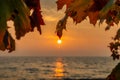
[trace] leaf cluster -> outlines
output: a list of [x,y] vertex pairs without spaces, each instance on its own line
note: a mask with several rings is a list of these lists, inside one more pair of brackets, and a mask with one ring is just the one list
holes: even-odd
[[[106,30],[108,30],[112,27],[110,26],[114,26],[114,25],[119,23],[120,19],[120,0],[58,0],[57,3],[58,6],[58,10],[62,9],[65,4],[66,6],[66,8],[65,17],[68,17],[66,18],[64,18],[59,21],[57,27],[56,26],[57,34],[59,37],[60,39],[62,36],[63,30],[66,29],[66,25],[67,19],[69,17],[71,17],[76,24],[79,23],[80,23],[88,17],[91,24],[95,25],[97,22],[98,20],[100,25],[101,24],[104,22],[106,22],[107,26],[105,29]],[[110,43],[109,47],[113,54],[112,55],[113,59],[119,59],[119,55],[118,52],[120,45],[120,29],[119,29],[116,35],[113,40],[114,40],[114,41]],[[60,24],[62,25],[59,25]]]
[[[8,30],[10,28],[7,25],[7,21],[12,20],[14,23],[16,38],[19,39],[27,33],[34,30],[35,27],[37,27],[37,29],[40,33],[41,35],[41,30],[40,25],[44,25],[44,22],[42,18],[40,5],[40,1],[38,0],[0,0],[0,10],[1,8],[0,13],[0,50],[4,50],[3,51],[7,49],[10,52],[14,50],[15,50],[15,41],[12,37]],[[34,12],[30,13],[32,9],[32,11]]]

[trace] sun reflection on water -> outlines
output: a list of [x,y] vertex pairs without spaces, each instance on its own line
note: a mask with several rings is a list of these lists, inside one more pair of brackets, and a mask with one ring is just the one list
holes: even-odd
[[64,65],[61,58],[58,58],[55,64],[55,68],[54,71],[55,73],[54,74],[55,78],[60,79],[61,79],[65,76],[64,71]]

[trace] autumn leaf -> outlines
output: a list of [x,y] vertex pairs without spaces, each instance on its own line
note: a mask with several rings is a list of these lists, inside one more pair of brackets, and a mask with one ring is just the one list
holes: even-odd
[[[60,8],[64,7],[62,6],[66,4],[67,6],[66,15],[72,17],[75,22],[78,23],[79,23],[87,17],[88,11],[87,10],[89,9],[89,5],[90,6],[94,3],[90,1],[93,1],[91,0],[82,0],[84,1],[80,0],[76,0],[70,1],[72,0],[65,2],[67,1],[64,1],[58,0],[57,6],[58,4],[58,9],[62,9]],[[62,32],[64,28],[65,27],[66,27],[67,18],[63,17],[63,19],[59,21],[56,30],[57,28],[56,32],[57,30],[57,34],[59,37],[60,39],[62,36]],[[64,22],[64,26],[63,24]]]
[[102,18],[106,17],[106,15],[112,7],[115,2],[114,0],[109,0],[107,4],[104,6],[100,12],[100,17]]
[[41,35],[41,29],[40,25],[44,25],[45,24],[42,18],[41,12],[40,1],[41,0],[25,0],[25,2],[31,11],[32,9],[33,11],[32,15],[30,15],[30,21],[32,29],[31,31],[34,31],[34,28],[37,27],[37,29],[40,33]]
[[[16,34],[16,38],[19,39],[23,36],[32,29],[31,28],[29,17],[30,13],[29,10],[25,5],[23,1],[16,1],[12,0],[16,3],[13,3],[11,7],[14,6],[16,6],[15,10],[13,7],[14,16],[14,20],[13,18]],[[20,7],[17,7],[18,6]]]
[[113,60],[119,59],[120,55],[119,56],[119,51],[118,51],[120,44],[117,40],[116,42],[111,42],[109,45],[110,51],[111,49],[112,55],[111,55],[113,58]]
[[10,53],[11,51],[15,50],[15,40],[13,39],[8,31],[5,31],[5,35],[4,35],[3,39],[0,44],[0,50],[1,50],[5,51],[6,49],[9,50]]
[[[112,27],[110,26],[114,26],[114,24],[118,24],[120,20],[120,0],[72,0],[74,1],[68,0],[68,2],[65,1],[67,0],[58,0],[57,2],[58,10],[61,9],[64,5],[68,6],[66,8],[65,14],[69,16],[67,17],[71,17],[76,24],[79,23],[80,23],[85,19],[87,18],[85,17],[88,17],[91,24],[95,25],[97,22],[98,20],[100,25],[101,24],[105,21],[107,25],[108,26],[104,29],[107,30],[108,30]],[[113,57],[114,61],[115,59],[119,59],[119,50],[118,52],[120,45],[120,29],[118,29],[117,33],[113,39],[114,41],[110,43],[109,47],[112,53],[112,55],[111,56]],[[65,23],[63,27],[62,25],[56,27],[57,31],[57,34],[59,38],[61,38],[63,33],[64,26],[66,27],[67,18],[64,20],[62,20],[62,23]],[[61,20],[57,23],[59,24]]]
[[106,32],[108,30],[112,27],[109,25],[107,25],[105,29]]
[[[71,17],[72,19],[73,17],[73,21],[77,23],[75,24],[79,23],[85,19],[86,19],[87,15],[89,17],[91,25],[92,23],[94,26],[99,18],[99,11],[105,6],[108,1],[109,0],[96,0],[98,1],[94,0],[72,0],[68,1],[64,0],[60,1],[62,0],[58,0],[57,2],[58,8],[58,10],[61,9],[64,5],[68,5],[67,6],[65,14]],[[59,32],[60,33],[62,34],[60,30],[57,34],[57,36]],[[100,4],[99,8],[98,6],[97,8],[98,4]],[[68,20],[63,20],[66,21]],[[64,23],[66,23],[65,21]]]
[[[90,23],[94,25],[95,25],[97,21],[99,16],[99,12],[97,11],[95,12],[90,12],[89,11],[88,16],[90,20]],[[93,15],[94,15],[94,16],[93,17]]]
[[[65,2],[67,1],[63,1],[59,0],[57,1],[58,9],[62,9],[60,8],[64,7],[62,6],[66,4],[67,6],[66,11],[66,15],[70,16],[71,17],[72,17],[74,22],[79,23],[85,19],[86,19],[86,18],[88,15],[88,13],[92,24],[95,24],[97,20],[98,12],[94,13],[97,15],[93,17],[92,15],[91,17],[92,11],[90,14],[89,9],[91,9],[91,8],[94,3],[94,1],[92,0],[76,0],[70,1],[72,0]],[[57,28],[56,32],[57,30],[57,34],[59,37],[60,39],[62,36],[62,32],[64,28],[63,27],[62,25],[60,28],[60,25],[58,30],[58,24],[56,30]],[[67,18],[64,20],[62,20],[62,23],[66,23],[67,22]],[[59,24],[61,20],[57,23]],[[67,24],[63,25],[66,26],[66,25]]]
[[[103,9],[103,7],[107,4],[109,0],[71,0],[73,1],[69,0],[71,1],[67,0],[68,1],[64,0],[59,0],[57,1],[58,11],[60,7],[60,10],[65,4],[67,6],[66,11],[66,12],[69,16],[73,18],[73,20],[77,23],[81,23],[79,22],[83,21],[88,15],[90,19],[90,23],[91,23],[95,25],[97,21],[99,18],[98,19],[99,15],[99,11]],[[91,15],[92,14],[94,15]]]
[[[100,16],[100,19],[103,19],[106,20],[106,22],[109,26],[114,26],[114,24],[118,24],[120,19],[120,6],[118,5],[118,2],[119,0],[115,0],[115,1],[114,0],[109,0],[109,1],[106,5],[100,12],[99,16]],[[116,2],[115,2],[116,1]]]
[[14,50],[15,50],[15,40],[13,39],[8,31],[7,32],[6,30],[5,35],[3,39],[3,41],[5,49],[8,49],[9,51],[10,52]]
[[72,2],[73,1],[75,0],[59,0],[56,2],[58,6],[57,7],[58,10],[62,9],[64,5],[68,6],[65,8],[68,8]]
[[64,18],[63,18],[60,20],[59,21],[57,24],[56,30],[57,36],[61,39],[63,32],[64,28],[66,31],[66,26],[68,15],[65,15]]
[[81,0],[77,1],[79,0],[74,0],[72,4],[71,2],[71,4],[68,10],[67,10],[70,17],[74,18],[73,19],[76,23],[80,23],[82,21],[87,17],[88,13],[88,11],[90,8],[94,3],[94,1],[92,0]]
[[[34,29],[36,26],[38,30],[41,34],[41,30],[40,25],[44,25],[44,22],[42,18],[40,5],[40,1],[38,0],[1,0],[0,3],[0,10],[1,8],[0,13],[0,50],[4,50],[3,51],[7,49],[10,52],[14,50],[15,50],[15,41],[12,37],[8,31],[7,23],[5,23],[9,20],[12,20],[14,22],[15,30],[16,38],[19,39],[27,33],[34,30]],[[34,10],[32,14],[33,15],[30,15],[30,11],[33,10]]]
[[114,40],[119,40],[120,38],[120,28],[119,28],[114,38]]
[[[1,7],[0,14],[0,50],[4,50],[8,47],[6,47],[7,45],[5,43],[6,40],[8,42],[9,39],[5,39],[7,27],[7,25],[6,21],[11,18],[12,13],[12,9],[10,9],[10,5],[11,6],[9,3],[11,3],[7,0],[3,0],[5,1],[1,0],[0,3],[0,9]],[[11,37],[9,36],[11,35],[7,36],[7,37]],[[11,41],[10,43],[12,43]],[[13,44],[14,46],[14,43]],[[9,47],[9,49],[10,49],[10,48]],[[14,49],[13,48],[13,50],[14,50]]]

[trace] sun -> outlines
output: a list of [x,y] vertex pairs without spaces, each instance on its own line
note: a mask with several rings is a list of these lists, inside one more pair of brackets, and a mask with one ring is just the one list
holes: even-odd
[[59,44],[63,43],[61,42],[63,41],[59,39],[57,42]]

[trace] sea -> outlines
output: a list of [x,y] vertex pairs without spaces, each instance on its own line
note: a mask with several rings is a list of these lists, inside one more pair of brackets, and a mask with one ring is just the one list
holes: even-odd
[[97,79],[101,79],[101,80],[106,78],[111,72],[116,65],[117,65],[119,61],[113,61],[111,57],[29,57],[31,56],[23,57],[5,57],[1,56],[0,59],[0,80],[78,80]]

